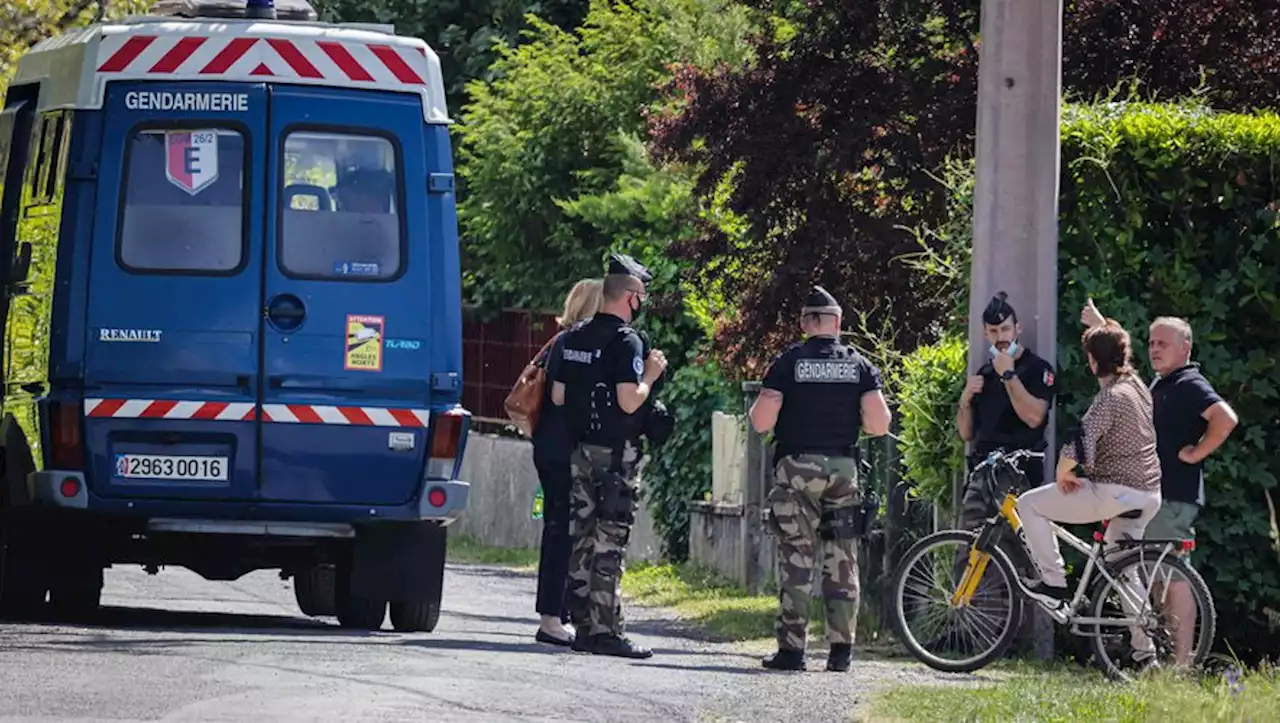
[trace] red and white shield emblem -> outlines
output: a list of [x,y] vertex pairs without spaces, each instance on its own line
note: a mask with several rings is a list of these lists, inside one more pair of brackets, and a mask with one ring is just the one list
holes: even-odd
[[166,177],[172,183],[192,195],[199,193],[215,181],[218,176],[218,139],[217,132],[213,130],[201,131],[170,131],[166,133]]

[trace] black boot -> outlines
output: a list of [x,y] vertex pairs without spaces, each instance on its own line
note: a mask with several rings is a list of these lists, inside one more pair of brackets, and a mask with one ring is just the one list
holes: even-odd
[[804,650],[780,647],[774,655],[762,661],[762,667],[778,670],[801,671],[805,670]]
[[626,635],[606,634],[597,635],[594,648],[591,652],[595,654],[638,659],[643,659],[653,656],[652,650],[639,645],[630,640]]
[[829,655],[826,668],[829,671],[843,672],[848,670],[850,666],[852,653],[852,644],[832,643],[830,647]]
[[576,652],[582,652],[591,653],[595,651],[596,641],[597,636],[589,634],[585,632],[586,626],[578,629],[572,642],[571,649]]

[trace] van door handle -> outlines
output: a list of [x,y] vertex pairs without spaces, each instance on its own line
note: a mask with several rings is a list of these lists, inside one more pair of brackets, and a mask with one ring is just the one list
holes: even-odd
[[301,299],[291,294],[280,294],[270,300],[265,311],[268,321],[280,331],[293,331],[300,327],[306,315],[305,305]]

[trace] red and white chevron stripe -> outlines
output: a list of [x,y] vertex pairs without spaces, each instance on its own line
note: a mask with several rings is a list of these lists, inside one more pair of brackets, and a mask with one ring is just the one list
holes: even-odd
[[87,398],[84,402],[85,416],[92,418],[192,419],[227,421],[252,421],[255,417],[254,403],[132,399],[107,399]]
[[138,33],[105,35],[99,45],[97,72],[104,75],[130,78],[232,80],[253,80],[286,79],[325,84],[385,88],[401,86],[422,87],[428,83],[430,74],[425,45],[415,47],[399,43],[358,42],[322,36],[297,38]]
[[[85,416],[92,418],[148,419],[186,419],[220,421],[253,421],[258,417],[253,403],[132,399],[103,399],[91,398],[84,401]],[[430,410],[420,409],[290,404],[267,404],[262,407],[262,422],[392,427],[429,427]]]
[[416,409],[403,409],[295,404],[264,404],[263,409],[263,420],[280,423],[297,423],[395,427],[428,427],[430,419],[430,410]]

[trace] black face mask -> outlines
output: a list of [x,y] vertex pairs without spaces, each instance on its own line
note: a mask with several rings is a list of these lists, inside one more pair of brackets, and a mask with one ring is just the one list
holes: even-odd
[[634,306],[629,305],[629,309],[631,310],[631,315],[633,320],[639,317],[643,309],[643,303],[638,295],[633,295],[635,302]]

